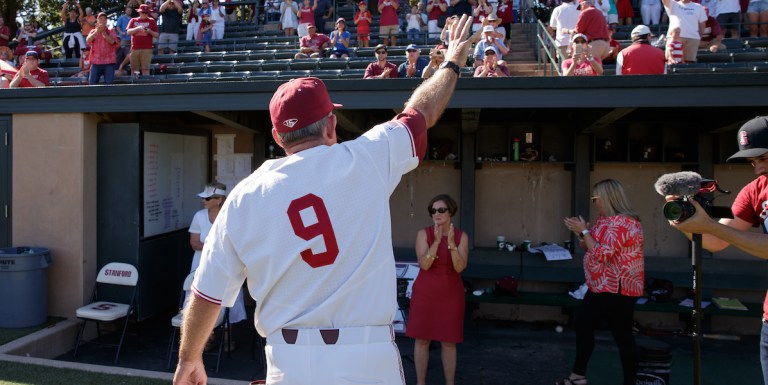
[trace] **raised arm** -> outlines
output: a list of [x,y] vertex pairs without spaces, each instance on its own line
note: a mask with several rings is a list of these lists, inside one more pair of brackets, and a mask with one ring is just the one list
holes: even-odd
[[[427,127],[432,127],[438,120],[452,97],[459,74],[450,69],[442,69],[437,71],[417,88],[407,102],[405,107],[411,107],[421,112],[425,118]],[[452,39],[445,54],[445,62],[449,61],[461,67],[466,66],[467,56],[472,44],[479,41],[480,33],[469,36],[472,24],[472,18],[462,14],[462,18],[452,25],[451,32]]]

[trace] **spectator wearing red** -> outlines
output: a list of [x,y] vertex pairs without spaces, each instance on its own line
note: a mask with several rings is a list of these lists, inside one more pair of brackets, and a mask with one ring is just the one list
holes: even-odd
[[426,8],[428,15],[428,20],[427,25],[430,39],[438,39],[442,28],[438,26],[438,19],[442,16],[447,15],[448,4],[446,0],[428,0]]
[[142,4],[139,8],[140,17],[131,19],[129,23],[127,31],[131,38],[131,51],[130,60],[132,72],[141,71],[141,75],[149,75],[149,71],[152,58],[153,44],[153,38],[159,36],[156,20],[148,16],[151,11],[151,7],[146,4]]
[[581,13],[579,16],[575,29],[567,32],[585,35],[588,39],[587,43],[591,46],[592,55],[602,60],[609,55],[609,37],[606,18],[601,11],[594,7],[594,0],[580,0]]
[[388,53],[386,45],[380,44],[375,47],[374,51],[376,56],[376,62],[370,63],[365,71],[364,79],[379,78],[398,78],[398,67],[393,63],[387,61],[387,57]]
[[6,47],[9,45],[10,35],[10,29],[6,24],[5,26],[5,22],[4,17],[0,16],[0,47]]
[[397,46],[396,42],[399,31],[399,19],[397,13],[399,6],[398,0],[378,0],[378,10],[381,14],[380,19],[379,37],[383,40],[383,45],[389,45],[391,37],[391,46]]
[[324,50],[330,46],[330,39],[328,36],[321,33],[317,33],[315,25],[309,24],[307,27],[308,35],[301,38],[299,52],[295,54],[295,58],[318,58],[323,57]]
[[91,66],[89,77],[89,84],[97,84],[103,75],[105,84],[113,84],[115,70],[117,65],[116,60],[116,53],[119,42],[115,30],[109,27],[107,23],[107,14],[103,12],[98,14],[96,27],[90,32],[86,40],[88,44],[92,47],[90,56]]
[[603,69],[601,59],[593,54],[588,44],[587,37],[583,34],[575,34],[572,39],[571,50],[571,57],[563,61],[562,66],[562,76],[595,76],[602,75]]
[[[713,53],[722,50],[726,50],[726,46],[722,42],[725,36],[725,32],[716,18],[710,16],[708,7],[703,7],[707,16],[707,19],[704,30],[701,35],[701,39],[699,45],[699,49],[706,49]],[[717,18],[720,18],[719,14]]]
[[47,71],[39,68],[39,56],[37,52],[33,50],[29,50],[24,56],[24,62],[10,83],[9,88],[22,88],[47,87],[49,83],[49,79]]
[[372,16],[371,12],[367,8],[367,3],[364,1],[360,1],[358,4],[358,12],[354,16],[354,22],[357,26],[357,30],[358,38],[357,36],[358,43],[360,47],[369,47],[369,43],[370,27],[372,20]]
[[513,5],[511,0],[502,0],[497,9],[497,15],[500,19],[500,23],[499,25],[505,29],[505,38],[508,43],[511,38],[511,26],[514,22],[514,12]]
[[639,75],[662,74],[666,73],[665,57],[663,51],[658,48],[651,45],[651,39],[653,36],[649,28],[644,25],[639,25],[632,30],[631,34],[632,44],[620,52],[616,60],[616,75]]

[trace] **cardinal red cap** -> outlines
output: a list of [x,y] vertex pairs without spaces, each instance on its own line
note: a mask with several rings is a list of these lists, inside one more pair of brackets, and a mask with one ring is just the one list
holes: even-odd
[[269,108],[273,128],[282,133],[296,131],[320,120],[329,114],[334,109],[343,105],[332,103],[328,94],[326,86],[320,79],[312,77],[293,79],[279,87],[270,101]]

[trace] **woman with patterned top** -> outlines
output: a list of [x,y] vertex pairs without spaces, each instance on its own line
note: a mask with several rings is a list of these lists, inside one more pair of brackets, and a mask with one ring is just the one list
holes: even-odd
[[564,219],[565,226],[581,238],[581,244],[586,250],[583,261],[588,290],[575,317],[576,345],[576,355],[572,373],[557,384],[574,385],[586,385],[586,367],[595,345],[594,332],[600,321],[606,321],[618,347],[623,370],[623,385],[635,384],[637,365],[636,346],[632,330],[633,326],[634,303],[643,294],[644,280],[643,229],[638,215],[629,205],[622,185],[617,180],[607,179],[594,184],[591,200],[596,207],[598,218],[592,228],[581,216]]

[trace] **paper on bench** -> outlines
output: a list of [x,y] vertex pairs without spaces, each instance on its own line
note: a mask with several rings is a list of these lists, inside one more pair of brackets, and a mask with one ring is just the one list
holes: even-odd
[[572,259],[572,256],[568,250],[556,244],[551,244],[542,246],[529,248],[529,252],[534,253],[543,253],[547,261],[568,260]]

